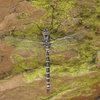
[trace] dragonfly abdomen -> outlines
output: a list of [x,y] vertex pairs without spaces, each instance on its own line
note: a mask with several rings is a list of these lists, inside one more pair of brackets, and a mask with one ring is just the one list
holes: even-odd
[[46,82],[47,92],[51,91],[50,90],[50,61],[49,50],[46,50]]

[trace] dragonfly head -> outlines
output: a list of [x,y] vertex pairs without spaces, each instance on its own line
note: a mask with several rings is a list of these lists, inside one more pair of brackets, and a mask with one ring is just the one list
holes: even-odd
[[42,33],[44,37],[45,36],[48,35],[46,36],[50,35],[50,32],[48,28],[44,28],[46,29],[43,29]]

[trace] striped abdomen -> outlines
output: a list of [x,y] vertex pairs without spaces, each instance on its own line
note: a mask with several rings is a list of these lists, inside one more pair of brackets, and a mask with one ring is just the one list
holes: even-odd
[[47,92],[51,91],[50,90],[50,63],[49,50],[46,50],[46,82]]

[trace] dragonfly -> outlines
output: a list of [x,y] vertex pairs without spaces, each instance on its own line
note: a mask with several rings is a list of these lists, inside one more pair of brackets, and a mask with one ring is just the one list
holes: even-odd
[[[50,45],[51,38],[50,40],[50,35],[51,31],[50,33],[49,28],[48,30],[47,28],[42,31],[42,32],[44,39],[43,38],[43,43],[45,47],[46,55],[46,83],[47,93],[51,92],[50,91],[50,57],[49,52],[51,43]],[[57,40],[67,39],[71,39],[73,37],[71,36],[66,36],[62,38],[58,38]]]
[[[33,48],[33,51],[28,51],[30,52],[29,53],[30,55],[34,55],[33,52],[34,50],[35,52],[39,52],[34,56],[39,56],[39,54],[43,53],[41,52],[40,51],[41,47],[43,49],[42,47],[44,47],[46,53],[45,54],[45,58],[46,58],[45,60],[46,64],[45,62],[46,68],[46,85],[47,93],[51,92],[50,91],[50,56],[49,52],[52,51],[50,52],[54,51],[58,52],[62,51],[61,48],[63,47],[65,48],[62,48],[66,50],[67,46],[73,45],[71,46],[79,44],[75,38],[78,34],[67,35],[67,36],[62,37],[54,39],[50,38],[50,35],[53,34],[49,29],[46,28],[41,31],[43,35],[43,39],[42,40],[34,38],[31,40],[25,39],[18,37],[8,36],[4,36],[5,40],[7,41],[11,40],[12,45],[11,43],[11,45],[16,47],[18,49],[26,49]],[[14,42],[17,41],[16,43]]]

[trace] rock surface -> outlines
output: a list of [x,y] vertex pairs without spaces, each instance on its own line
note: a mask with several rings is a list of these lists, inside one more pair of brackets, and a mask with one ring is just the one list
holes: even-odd
[[13,64],[10,58],[11,54],[12,56],[13,48],[9,46],[5,43],[3,42],[4,43],[0,43],[0,74],[6,72],[10,71],[12,67]]
[[27,23],[35,21],[39,21],[41,16],[45,13],[44,11],[33,6],[32,5],[32,4],[26,1],[20,0],[15,0],[11,1],[13,0],[9,0],[3,1],[5,0],[0,0],[0,11],[1,9],[0,14],[0,35],[3,34],[5,34],[10,31],[14,29],[17,30],[29,28],[27,27],[31,25],[26,26],[28,25],[25,25],[25,23]]

